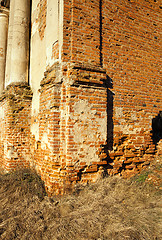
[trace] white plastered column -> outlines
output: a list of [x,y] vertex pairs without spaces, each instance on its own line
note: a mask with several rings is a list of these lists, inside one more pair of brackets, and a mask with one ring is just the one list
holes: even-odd
[[9,82],[10,78],[11,66],[11,56],[12,44],[13,30],[14,14],[14,0],[11,0],[10,3],[10,7],[9,20],[8,35],[7,50],[6,63],[5,80],[5,87]]
[[1,94],[4,88],[5,78],[5,73],[6,59],[6,55],[7,41],[8,25],[8,10],[6,9],[1,9],[0,16],[0,94]]
[[11,0],[10,3],[10,8],[9,29],[7,55],[7,64],[6,71],[5,86],[6,86],[12,83],[23,83],[28,82],[28,72],[29,50],[29,34],[30,12],[30,0]]

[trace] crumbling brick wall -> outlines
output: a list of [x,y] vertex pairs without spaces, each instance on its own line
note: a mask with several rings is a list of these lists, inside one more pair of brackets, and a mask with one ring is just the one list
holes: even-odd
[[107,77],[109,80],[107,83],[108,87],[107,96],[108,101],[107,116],[107,142],[101,151],[107,155],[107,159],[104,154],[107,165],[107,170],[108,174],[120,174],[126,177],[133,175],[148,164],[153,155],[157,150],[152,138],[152,120],[159,112],[161,108],[161,93],[162,87],[160,75],[160,1],[140,1],[136,0],[124,1],[112,1],[108,0],[94,1],[80,1],[74,0],[72,1],[65,1],[63,60],[65,62],[70,60],[81,66],[89,66],[92,68],[96,66],[100,66],[106,69]]
[[[138,172],[148,164],[157,150],[152,138],[152,120],[160,111],[161,104],[160,57],[160,27],[159,23],[160,15],[160,2],[141,0],[120,1],[100,0],[90,1],[64,0],[64,7],[63,43],[62,54],[62,64],[57,71],[54,65],[45,75],[45,79],[41,82],[40,113],[40,144],[35,152],[41,174],[44,178],[49,192],[64,193],[73,183],[93,181],[101,174],[118,174],[129,177]],[[43,134],[46,130],[49,147],[53,146],[52,151],[42,149]],[[55,130],[49,131],[52,122]],[[40,158],[38,152],[45,154]],[[55,102],[57,106],[53,107]]]
[[25,167],[29,167],[30,159],[30,147],[29,143],[30,135],[30,124],[31,126],[30,117],[32,93],[29,86],[25,84],[13,84],[8,87],[3,93],[0,98],[1,120],[1,129],[0,127],[1,135],[1,144],[0,148],[1,150],[1,154],[0,158],[1,166],[5,171],[9,171],[14,170],[18,168]]
[[103,67],[107,69],[107,74],[112,80],[112,87],[110,90],[113,94],[113,139],[112,150],[109,155],[112,160],[113,169],[110,173],[115,173],[120,172],[126,176],[139,170],[143,165],[148,164],[151,154],[155,154],[155,146],[152,140],[152,119],[158,114],[161,109],[162,100],[161,95],[162,85],[160,73],[160,28],[161,24],[160,19],[160,2],[151,0],[149,1],[141,0],[117,1],[102,0],[102,27],[103,33],[102,37],[103,43],[102,47],[103,61]]
[[97,179],[99,170],[102,170],[103,166],[108,164],[103,159],[103,154],[101,150],[101,145],[106,145],[107,119],[107,87],[105,83],[106,79],[106,73],[101,69],[83,69],[73,65],[67,69],[67,76],[63,82],[60,79],[59,73],[61,65],[57,64],[46,73],[44,78],[41,83],[40,107],[39,118],[39,127],[40,133],[38,142],[33,138],[31,141],[31,145],[32,159],[34,159],[33,165],[41,175],[46,184],[46,188],[49,193],[53,192],[62,194],[68,191],[77,181],[85,182],[94,181]]
[[[1,119],[1,145],[0,152],[1,162],[4,167],[6,159],[2,156],[5,149],[5,133],[10,138],[15,139],[13,145],[20,156],[17,161],[22,160],[21,155],[31,156],[24,162],[35,168],[44,180],[48,193],[62,194],[70,190],[73,185],[78,182],[82,183],[95,181],[102,174],[119,174],[125,177],[129,177],[136,173],[149,164],[157,149],[160,154],[158,142],[154,142],[152,131],[152,119],[156,117],[160,111],[162,99],[161,95],[162,85],[160,75],[160,1],[146,0],[79,0],[64,0],[63,27],[63,41],[62,52],[57,51],[60,44],[57,40],[53,42],[51,56],[55,61],[53,65],[47,66],[43,79],[38,79],[39,87],[35,81],[32,85],[35,99],[39,98],[37,113],[31,117],[31,96],[30,89],[26,90],[26,94],[19,105],[15,99],[12,103],[5,97],[1,99],[2,107],[0,113]],[[43,43],[45,37],[46,19],[48,1],[41,0],[36,9],[37,11],[41,7],[38,30]],[[38,134],[33,135],[29,124],[32,128],[37,125]],[[15,90],[14,95],[21,99],[22,87],[20,91]],[[16,122],[14,130],[12,123],[13,115]],[[42,53],[45,65],[45,46]],[[21,131],[22,122],[25,130]],[[42,64],[39,69],[42,73]],[[19,109],[20,104],[24,107]],[[14,89],[20,88],[16,85]]]
[[57,71],[57,66],[51,73],[49,69],[50,74],[46,74],[45,78],[41,81],[40,102],[40,108],[38,120],[39,122],[39,141],[36,141],[32,136],[31,143],[31,151],[33,162],[32,164],[36,169],[42,177],[42,178],[46,183],[47,192],[51,192],[51,186],[55,185],[56,191],[54,191],[59,193],[59,184],[56,183],[60,181],[59,177],[60,177],[59,169],[60,167],[60,108],[61,94],[60,83],[55,83]]

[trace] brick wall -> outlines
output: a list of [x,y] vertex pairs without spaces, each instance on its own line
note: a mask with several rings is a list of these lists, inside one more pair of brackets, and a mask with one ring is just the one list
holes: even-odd
[[1,117],[1,129],[0,127],[1,135],[1,147],[0,145],[1,153],[1,167],[6,171],[15,170],[13,169],[24,167],[29,167],[30,155],[30,148],[29,144],[30,134],[30,117],[31,105],[32,93],[29,86],[27,86],[24,84],[12,84],[14,85],[9,85],[2,95],[0,99]]
[[47,6],[47,0],[40,0],[37,7],[39,10],[38,18],[39,26],[39,34],[41,39],[41,41],[44,37],[46,26],[46,22]]
[[64,17],[63,46],[63,62],[70,61],[79,64],[86,64],[99,67],[100,65],[100,0],[89,1],[85,1],[73,0],[69,1],[65,0],[64,3]]
[[61,112],[63,119],[65,132],[63,134],[62,138],[66,160],[64,160],[66,164],[66,168],[68,171],[68,177],[70,182],[82,181],[80,182],[94,181],[98,175],[98,171],[101,166],[105,164],[100,154],[101,148],[102,145],[106,144],[107,122],[107,118],[106,114],[107,108],[107,89],[104,83],[106,79],[106,75],[104,71],[100,69],[91,69],[81,68],[75,65],[69,67],[67,73],[67,77],[64,84],[64,96],[65,102],[63,108]]
[[112,79],[112,87],[110,90],[114,93],[113,98],[113,150],[110,155],[111,159],[113,160],[112,165],[116,172],[120,171],[124,175],[133,173],[134,171],[138,171],[140,167],[148,163],[150,156],[155,150],[155,146],[153,145],[151,132],[152,128],[152,119],[158,114],[161,109],[162,98],[160,93],[162,89],[162,82],[160,74],[160,29],[161,23],[160,18],[160,1],[131,0],[129,1],[116,1],[102,0],[102,27],[103,33],[102,38],[103,42],[102,46],[103,62],[103,67],[106,68],[108,76]]
[[[15,157],[18,165],[20,161],[28,163],[38,171],[45,183],[47,191],[50,195],[54,193],[61,194],[69,191],[77,181],[82,183],[95,181],[101,175],[110,174],[108,175],[118,174],[128,178],[149,164],[156,152],[160,153],[160,144],[154,141],[152,131],[152,121],[161,110],[162,100],[161,94],[162,86],[160,75],[160,1],[146,0],[96,0],[92,1],[86,0],[64,0],[63,42],[62,53],[62,61],[58,61],[45,72],[43,80],[39,79],[40,85],[40,97],[37,112],[30,121],[31,99],[30,91],[21,99],[22,88],[17,86],[14,94],[18,96],[18,100],[5,97],[1,99],[1,107],[0,112],[1,120],[1,146],[0,150],[1,164],[7,168],[7,158],[3,157],[3,152],[5,153],[5,142],[9,139],[13,141],[13,148],[8,151],[14,155],[15,151],[19,154],[19,158]],[[42,8],[42,15],[40,33],[43,39],[46,25],[46,1],[40,1]],[[39,132],[36,137],[30,133],[30,124],[34,125],[36,121]],[[58,41],[53,46],[52,58],[58,59]],[[21,156],[30,156],[29,161],[24,160]],[[30,98],[24,97],[30,94]]]
[[59,59],[59,45],[58,40],[54,42],[52,46],[52,59],[57,60],[55,59]]
[[68,67],[68,70],[64,76],[63,83],[60,77],[61,71],[61,66],[57,63],[45,73],[45,77],[41,82],[40,98],[39,125],[39,142],[33,136],[31,139],[31,152],[32,166],[34,166],[45,182],[47,192],[50,194],[54,192],[58,194],[62,194],[70,190],[72,186],[78,181],[87,182],[96,180],[99,174],[98,172],[102,173],[103,167],[107,162],[103,160],[104,153],[102,151],[102,145],[106,145],[107,127],[107,87],[105,83],[106,79],[106,73],[101,69],[83,69],[77,66],[72,65]]
[[160,75],[160,32],[161,24],[160,9],[161,9],[159,1],[137,1],[139,0],[121,1],[106,0],[98,1],[80,1],[74,0],[71,2],[65,2],[64,42],[63,60],[66,61],[70,59],[77,64],[91,67],[102,66],[106,71],[108,81],[107,82],[108,87],[107,96],[108,102],[107,117],[107,143],[104,148],[103,152],[107,154],[108,174],[115,174],[119,173],[126,177],[130,176],[149,164],[149,162],[158,147],[153,143],[152,134],[152,119],[157,116],[161,109],[161,97],[162,83]]

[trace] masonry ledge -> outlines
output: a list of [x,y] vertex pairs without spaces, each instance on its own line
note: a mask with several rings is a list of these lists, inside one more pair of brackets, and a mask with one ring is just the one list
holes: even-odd
[[29,85],[26,83],[13,83],[9,85],[8,85],[5,90],[4,89],[0,97],[0,102],[7,98],[10,99],[14,97],[15,96],[21,96],[21,98],[33,99],[32,98],[33,94],[31,89]]

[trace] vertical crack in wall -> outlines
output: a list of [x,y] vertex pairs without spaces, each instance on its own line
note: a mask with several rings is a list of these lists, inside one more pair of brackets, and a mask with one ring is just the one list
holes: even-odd
[[99,45],[100,51],[100,64],[102,68],[103,66],[103,62],[102,47],[103,42],[102,31],[102,0],[100,0],[99,3],[99,10],[100,24],[99,28],[100,38],[100,47]]

